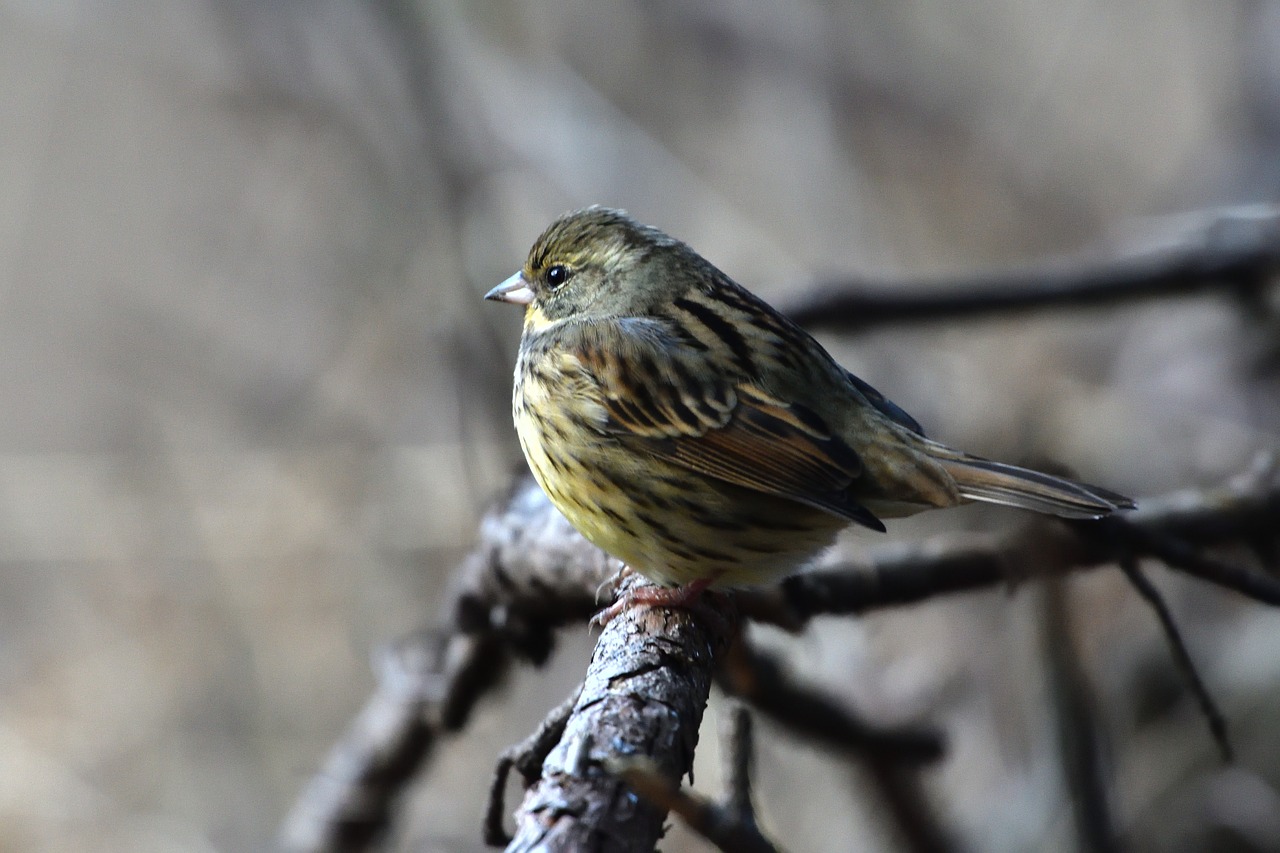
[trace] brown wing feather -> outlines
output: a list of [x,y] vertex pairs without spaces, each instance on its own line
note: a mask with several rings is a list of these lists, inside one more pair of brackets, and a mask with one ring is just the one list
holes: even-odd
[[873,514],[850,498],[849,488],[863,473],[864,467],[856,452],[830,430],[813,411],[778,399],[755,387],[742,372],[698,370],[681,359],[680,347],[655,347],[633,337],[621,348],[615,338],[611,347],[587,346],[578,355],[599,383],[609,432],[636,450],[740,487],[800,502],[883,532],[884,526]]
[[848,489],[862,471],[861,460],[840,440],[831,436],[819,437],[793,426],[789,411],[780,413],[757,407],[755,401],[740,398],[740,404],[724,427],[709,429],[701,434],[659,439],[630,436],[624,439],[647,452],[696,471],[745,488],[794,500],[882,531],[885,527],[872,513],[849,498]]

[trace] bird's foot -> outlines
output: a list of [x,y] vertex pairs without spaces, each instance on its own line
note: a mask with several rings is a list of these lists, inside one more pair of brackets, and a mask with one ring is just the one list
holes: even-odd
[[715,577],[699,579],[687,584],[674,587],[662,587],[647,585],[633,587],[627,591],[611,605],[597,613],[591,620],[590,625],[603,628],[615,618],[632,607],[667,607],[687,609],[698,603],[702,595],[715,581]]
[[635,570],[626,564],[622,564],[616,573],[599,584],[596,589],[594,598],[598,603],[601,599],[607,590],[611,595],[615,591],[630,577],[635,574]]

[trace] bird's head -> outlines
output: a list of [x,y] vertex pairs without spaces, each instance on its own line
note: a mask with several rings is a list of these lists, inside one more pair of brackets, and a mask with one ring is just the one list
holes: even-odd
[[621,211],[598,207],[592,207],[566,214],[551,224],[535,242],[522,269],[486,294],[485,299],[527,306],[526,330],[565,320],[586,321],[650,315],[689,286],[689,264],[699,267],[707,263],[689,247],[654,228],[638,223]]

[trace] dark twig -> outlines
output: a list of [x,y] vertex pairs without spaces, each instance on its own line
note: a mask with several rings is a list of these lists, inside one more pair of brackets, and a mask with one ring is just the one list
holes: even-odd
[[1238,592],[1243,595],[1273,606],[1280,606],[1280,579],[1240,564],[1230,563],[1199,552],[1190,544],[1174,536],[1155,536],[1138,531],[1129,537],[1141,553],[1157,558],[1171,568]]
[[1211,734],[1225,763],[1233,762],[1233,751],[1224,717],[1196,668],[1174,619],[1163,596],[1141,570],[1136,559],[1131,555],[1123,555],[1118,562],[1130,583],[1156,614],[1180,674],[1190,688],[1199,708],[1207,721]]
[[734,642],[718,675],[718,681],[725,691],[742,699],[784,727],[809,740],[857,758],[880,759],[911,764],[931,763],[943,757],[944,746],[941,734],[931,729],[902,727],[890,728],[875,727],[859,719],[837,701],[814,690],[800,685],[789,678],[784,667],[779,661],[740,638]]
[[754,761],[753,728],[751,714],[743,704],[734,703],[730,713],[729,741],[725,804],[742,820],[749,821],[754,825],[755,813],[752,795],[752,769]]
[[626,759],[610,762],[609,769],[637,793],[659,807],[675,813],[681,817],[689,828],[726,853],[777,853],[778,848],[761,833],[756,823],[751,795],[751,769],[753,752],[751,718],[745,706],[735,705],[731,712],[725,802],[717,803],[682,788],[657,772],[648,759]]
[[779,853],[779,849],[762,835],[748,814],[747,819],[730,806],[717,804],[705,798],[687,791],[655,769],[649,760],[634,759],[617,759],[608,763],[608,769],[644,800],[662,810],[677,813],[691,829],[726,853]]
[[1220,292],[1254,299],[1275,272],[1280,254],[1280,213],[1271,208],[1230,208],[1216,212],[1203,228],[1199,240],[1187,240],[1174,248],[1087,267],[1074,260],[1020,272],[983,275],[949,281],[878,283],[863,281],[828,282],[786,307],[786,313],[799,324],[815,328],[852,330],[893,323],[959,319],[1052,307],[1093,307],[1149,298]]
[[887,807],[892,822],[912,852],[937,853],[955,849],[919,785],[916,765],[937,760],[943,753],[942,735],[925,729],[885,729],[869,726],[832,699],[791,682],[779,662],[739,638],[732,646],[718,677],[725,690],[742,698],[780,724],[811,741],[824,744],[865,765]]
[[1079,658],[1071,628],[1071,614],[1067,600],[1067,585],[1062,577],[1052,576],[1045,579],[1042,599],[1044,648],[1059,732],[1059,751],[1072,803],[1080,849],[1094,853],[1112,853],[1121,849],[1112,814],[1109,775],[1103,765],[1102,735],[1097,719],[1093,690]]
[[513,767],[520,773],[526,788],[535,783],[541,773],[543,763],[551,750],[561,739],[570,716],[581,692],[580,684],[560,705],[550,711],[538,728],[525,740],[506,749],[499,757],[491,784],[483,825],[483,836],[486,844],[493,846],[506,846],[512,839],[502,826],[505,813],[505,791],[510,772]]

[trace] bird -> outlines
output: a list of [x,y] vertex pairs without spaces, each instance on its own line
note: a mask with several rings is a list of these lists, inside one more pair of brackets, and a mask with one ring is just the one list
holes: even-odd
[[917,421],[873,387],[841,366],[811,335],[724,273],[687,244],[616,209],[595,206],[563,214],[536,239],[519,271],[486,293],[484,298],[525,308],[514,378],[511,413],[529,469],[552,503],[586,539],[649,580],[597,616],[604,622],[631,606],[692,606],[705,590],[766,585],[797,571],[832,543],[837,533],[850,524],[884,532],[884,520],[976,501],[1010,506],[1071,519],[1093,519],[1134,507],[1133,500],[1103,488],[958,451],[927,437]]

